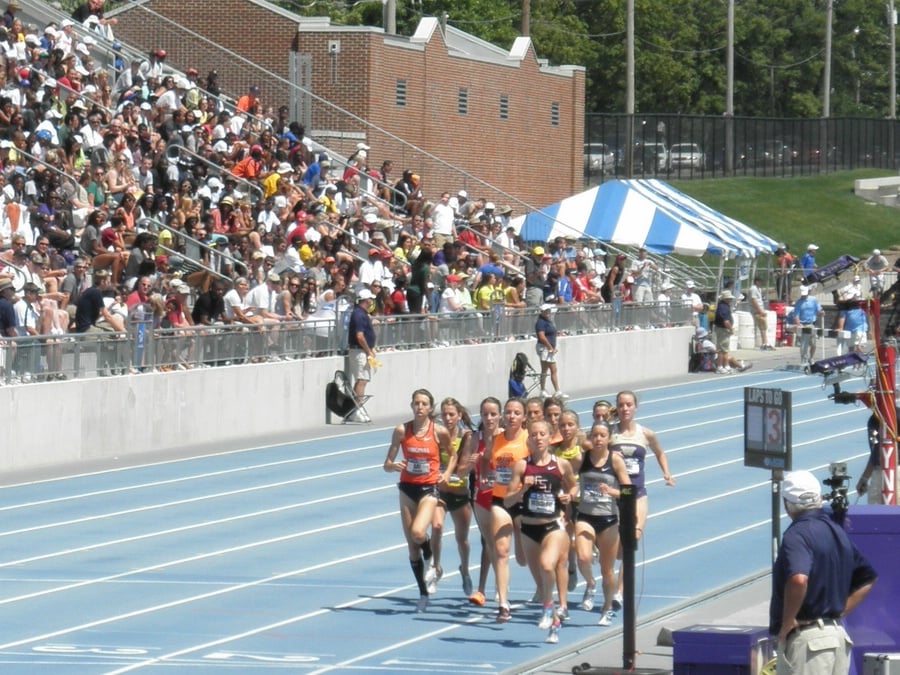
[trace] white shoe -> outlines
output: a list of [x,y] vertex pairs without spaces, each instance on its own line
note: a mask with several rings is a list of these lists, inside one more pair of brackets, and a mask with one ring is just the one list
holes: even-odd
[[613,613],[621,610],[623,605],[623,597],[621,593],[616,593],[613,597],[613,599],[611,604]]
[[614,612],[608,611],[602,614],[598,622],[598,626],[609,626],[612,624],[612,620],[615,616]]
[[555,398],[562,400],[567,400],[571,398],[570,395],[566,394],[561,391],[557,391],[555,394]]
[[551,395],[548,391],[544,390],[541,390],[541,397],[545,399],[551,397]]
[[585,590],[581,603],[581,608],[586,611],[591,611],[594,607],[594,597],[596,590],[596,586],[588,586]]
[[437,589],[437,583],[438,577],[436,568],[433,566],[429,566],[426,572],[425,579],[426,589],[429,595],[434,594]]
[[559,641],[559,631],[561,624],[558,622],[551,624],[548,636],[545,640],[546,643],[553,644],[557,644]]
[[717,367],[716,369],[716,373],[719,374],[727,374],[728,371],[723,367]]
[[541,618],[538,623],[538,628],[541,630],[548,630],[554,622],[554,613],[553,606],[551,605],[544,608]]

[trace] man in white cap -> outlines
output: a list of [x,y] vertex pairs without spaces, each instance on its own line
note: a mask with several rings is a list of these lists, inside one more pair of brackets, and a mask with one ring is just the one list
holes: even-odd
[[889,267],[889,262],[879,249],[875,248],[872,252],[871,256],[867,259],[865,264],[866,270],[869,275],[871,294],[880,294],[884,289],[884,273]]
[[703,302],[696,290],[696,286],[694,280],[687,280],[685,283],[685,289],[681,297],[684,306],[692,308],[692,321],[694,326],[699,328],[700,324],[700,314],[703,310]]
[[823,509],[820,482],[809,471],[793,471],[785,475],[781,488],[785,508],[792,522],[785,532],[773,567],[769,625],[769,632],[777,637],[777,674],[845,675],[849,672],[852,643],[842,624],[842,617],[855,609],[870,591],[877,579],[877,573],[853,544],[844,529],[834,522]]
[[816,321],[824,314],[824,310],[816,298],[810,294],[809,286],[802,285],[800,289],[800,298],[795,304],[793,312],[793,321],[798,337],[801,355],[801,365],[805,367],[811,364],[814,360],[817,341]]
[[[372,376],[372,370],[375,363],[375,352],[376,338],[373,326],[369,313],[369,309],[375,296],[368,288],[362,288],[357,295],[357,303],[351,314],[348,327],[348,343],[347,372],[353,384],[354,392],[357,400],[365,400],[366,387]],[[358,408],[346,419],[357,422],[371,422],[363,408]]]
[[817,267],[815,256],[819,247],[815,244],[808,244],[807,251],[801,259],[801,267],[803,271],[805,281],[808,285],[814,282],[811,276]]
[[541,368],[540,378],[541,396],[547,398],[551,396],[545,387],[548,374],[555,393],[551,394],[559,399],[568,399],[567,395],[560,391],[558,381],[557,358],[557,329],[552,319],[552,314],[556,309],[556,305],[549,303],[545,303],[540,306],[540,312],[535,327],[537,341],[536,349]]
[[720,294],[716,309],[714,321],[714,330],[717,353],[717,367],[716,372],[720,374],[729,374],[735,371],[743,372],[752,367],[752,363],[747,363],[737,360],[730,356],[730,340],[734,330],[733,316],[731,306],[735,295],[727,289]]

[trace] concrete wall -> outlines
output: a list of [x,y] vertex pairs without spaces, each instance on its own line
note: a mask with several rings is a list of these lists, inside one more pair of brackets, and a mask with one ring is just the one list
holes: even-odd
[[[7,423],[0,430],[0,470],[7,472],[146,453],[211,448],[225,450],[294,439],[321,429],[325,419],[324,388],[344,362],[338,357],[275,363],[0,387],[0,406],[7,411]],[[516,352],[523,351],[538,370],[533,340],[425,350],[380,353],[382,365],[369,387],[369,411],[376,423],[386,424],[407,413],[411,392],[423,386],[439,400],[450,394],[475,411],[480,400],[489,394],[506,399],[509,368]],[[646,382],[681,375],[687,371],[687,347],[692,331],[690,327],[644,331],[632,331],[560,338],[560,386],[567,392],[590,396],[623,388],[640,389]]]

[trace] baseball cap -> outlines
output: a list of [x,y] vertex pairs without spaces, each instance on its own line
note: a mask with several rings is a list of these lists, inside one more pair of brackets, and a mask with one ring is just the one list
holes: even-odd
[[881,253],[880,249],[877,249],[877,248],[873,250],[872,255],[876,256],[881,255]]
[[821,501],[821,485],[818,479],[809,471],[795,471],[785,474],[782,485],[782,495],[785,500],[790,503],[804,505],[809,505],[817,503]]
[[554,310],[557,306],[551,303],[543,303],[540,307],[540,311],[541,313]]
[[819,247],[817,245],[813,244],[809,244],[808,246],[808,250],[810,251],[814,251],[819,249]]
[[453,283],[454,282],[460,282],[461,280],[459,276],[454,274],[451,274],[446,277],[447,282]]
[[368,288],[362,288],[357,295],[357,301],[370,300],[375,298],[375,296]]
[[803,296],[807,296],[809,293],[809,287],[807,286],[800,286],[800,295]]
[[267,277],[267,280],[271,282],[276,283],[280,282],[281,280],[280,276],[276,273],[274,272],[270,272]]
[[543,256],[545,252],[544,248],[541,246],[536,246],[532,251],[533,255],[538,256]]
[[692,280],[687,280],[685,285],[687,289],[688,288],[694,288],[695,286],[695,282]]

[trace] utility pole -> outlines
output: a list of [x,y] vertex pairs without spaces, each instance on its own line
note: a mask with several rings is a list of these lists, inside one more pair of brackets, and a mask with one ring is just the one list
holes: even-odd
[[823,118],[829,118],[831,111],[830,107],[832,51],[832,32],[833,10],[833,0],[827,0],[826,5],[826,22],[825,45],[825,63],[823,81]]
[[726,177],[734,174],[734,20],[735,4],[734,0],[728,0],[727,13],[727,42],[726,65],[726,90],[725,113],[725,162],[724,167]]
[[634,174],[634,130],[635,96],[634,25],[634,0],[627,0],[626,19],[626,132],[625,165],[625,177],[631,179]]

